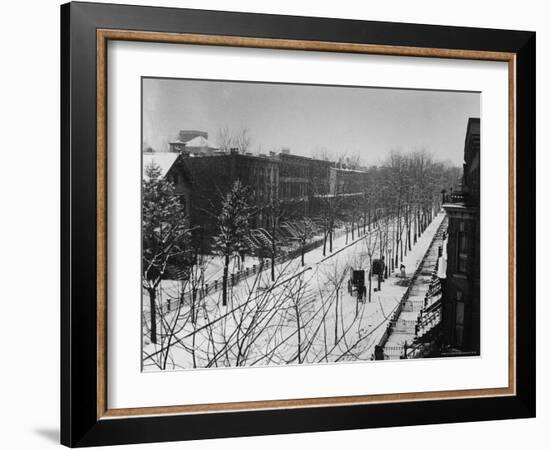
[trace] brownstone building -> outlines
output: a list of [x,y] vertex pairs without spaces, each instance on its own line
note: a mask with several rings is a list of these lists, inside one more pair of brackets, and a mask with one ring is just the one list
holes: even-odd
[[[182,196],[197,242],[206,253],[210,250],[211,239],[217,232],[217,217],[221,208],[223,196],[227,194],[236,180],[240,180],[249,190],[251,200],[256,212],[252,219],[251,227],[256,228],[266,227],[270,218],[266,207],[270,204],[277,201],[279,185],[279,160],[275,158],[239,154],[237,152],[192,156],[182,153],[175,157],[171,166],[166,173],[176,185],[177,192]],[[158,153],[154,155],[169,155],[174,153]]]
[[[241,154],[236,150],[229,152],[191,153],[184,144],[178,152],[178,143],[171,143],[171,152],[144,152],[143,157],[144,168],[153,161],[161,167],[163,175],[173,181],[184,205],[197,244],[203,252],[208,253],[211,249],[212,237],[217,234],[217,221],[223,198],[230,190],[235,181],[239,180],[248,188],[254,212],[250,225],[256,231],[268,238],[272,223],[283,223],[276,239],[297,239],[292,223],[306,217],[314,218],[320,214],[324,197],[353,195],[352,191],[360,191],[365,173],[343,169],[334,169],[331,162],[292,154],[287,149],[278,154],[272,152],[268,155]],[[192,131],[180,132],[180,140],[206,138],[206,133]],[[337,190],[334,183],[339,183]]]
[[302,217],[311,215],[315,209],[314,199],[316,195],[327,195],[329,187],[329,178],[330,162],[292,154],[288,149],[284,149],[278,156],[280,162],[279,171],[279,199],[283,215],[289,219],[301,219]]
[[443,352],[451,354],[479,354],[480,348],[480,216],[479,212],[480,198],[480,118],[470,118],[467,125],[465,144],[463,173],[461,190],[445,195],[443,207],[449,217],[447,251],[447,264],[442,301]]

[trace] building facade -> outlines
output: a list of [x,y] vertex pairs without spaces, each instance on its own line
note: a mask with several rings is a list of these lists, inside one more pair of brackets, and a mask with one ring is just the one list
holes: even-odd
[[463,174],[461,190],[455,191],[448,195],[444,194],[443,206],[449,218],[447,248],[447,268],[444,283],[444,290],[442,298],[442,315],[443,353],[479,354],[480,348],[480,216],[479,212],[480,198],[480,118],[470,118],[467,127],[465,142]]
[[219,149],[208,140],[208,132],[197,130],[180,130],[177,139],[169,143],[169,151],[173,153],[181,153],[199,155],[210,155],[220,150]]
[[[288,231],[286,238],[297,240],[296,228],[304,217],[313,218],[322,215],[327,197],[341,197],[350,202],[351,196],[361,192],[365,172],[331,168],[331,162],[291,154],[288,149],[278,154],[272,152],[268,155],[240,154],[236,149],[229,152],[193,153],[173,143],[171,152],[143,152],[144,168],[153,161],[162,166],[163,176],[169,177],[176,187],[176,191],[180,196],[193,231],[195,242],[205,254],[211,251],[212,237],[217,234],[217,220],[224,197],[238,179],[249,191],[250,202],[254,212],[250,222],[251,228],[268,234],[274,223],[280,223],[280,228]],[[192,132],[180,133],[179,140],[205,138],[205,133],[195,136]]]
[[279,199],[281,206],[281,210],[283,215],[290,218],[300,218],[309,215],[310,195],[310,158],[291,154],[288,150],[279,154],[278,158],[280,162],[279,169],[279,180],[280,184],[279,191]]
[[279,185],[279,162],[277,158],[264,157],[245,155],[233,152],[228,153],[194,156],[180,154],[175,161],[168,174],[176,185],[177,192],[183,196],[196,243],[206,254],[211,248],[211,237],[217,234],[217,217],[221,209],[223,198],[231,189],[235,181],[239,180],[249,191],[250,200],[255,212],[252,217],[250,227],[255,228],[260,228],[268,226],[270,218],[267,207],[277,201]]
[[367,172],[365,171],[340,167],[330,167],[330,178],[329,183],[331,195],[363,195],[367,179]]

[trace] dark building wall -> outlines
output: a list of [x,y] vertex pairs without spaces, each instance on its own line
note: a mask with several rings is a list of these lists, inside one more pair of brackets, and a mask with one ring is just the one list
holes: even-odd
[[309,166],[309,180],[310,184],[309,188],[310,196],[315,195],[325,195],[329,193],[329,183],[331,163],[330,161],[314,159],[308,160]]
[[309,202],[309,212],[310,216],[320,216],[324,207],[324,202],[318,197],[328,195],[330,190],[330,173],[331,163],[330,161],[315,159],[309,159],[309,184],[308,188]]
[[240,179],[242,183],[250,189],[251,199],[256,211],[251,224],[254,228],[259,228],[268,226],[270,218],[268,212],[270,206],[278,201],[279,195],[279,161],[273,158],[236,154],[231,155],[234,170],[233,181]]
[[279,170],[279,201],[281,205],[282,214],[289,218],[299,218],[309,214],[309,196],[310,174],[310,158],[294,155],[287,153],[280,153],[279,158],[280,163]]
[[475,207],[466,209],[448,210],[449,218],[447,252],[447,270],[445,284],[445,295],[443,309],[444,318],[443,319],[445,342],[449,347],[468,352],[479,352],[480,305],[480,289],[479,278],[480,262],[479,253],[480,249],[479,240],[479,217]]
[[463,189],[467,192],[474,202],[479,204],[480,192],[480,120],[477,118],[470,118],[468,123],[467,132],[465,140],[464,170],[463,175]]
[[[268,228],[273,220],[298,220],[306,216],[314,217],[319,214],[323,206],[319,196],[330,195],[330,184],[331,162],[283,153],[278,155],[266,156],[245,155],[234,153],[194,156],[184,153],[180,154],[174,165],[170,170],[170,176],[176,184],[178,191],[184,199],[196,241],[205,252],[210,252],[212,237],[217,234],[217,218],[221,209],[222,199],[230,190],[235,181],[239,180],[249,189],[252,203],[256,212],[251,221],[251,228]],[[340,173],[341,189],[336,195],[353,191],[361,192],[367,174],[359,171],[336,170],[335,174]],[[349,202],[353,199],[345,197],[345,201]],[[273,205],[277,205],[276,212]]]
[[211,157],[180,157],[176,163],[175,168],[179,173],[182,180],[186,183],[185,191],[189,193],[188,204],[189,216],[195,242],[205,253],[211,250],[211,237],[217,234],[217,225],[216,218],[221,208],[222,198],[230,189],[235,176],[234,162],[229,156]]
[[479,118],[470,118],[468,122],[465,141],[463,175],[461,191],[455,193],[443,206],[449,218],[447,250],[447,266],[443,304],[443,329],[444,343],[449,349],[479,353],[480,349],[480,216],[479,212],[480,196],[480,124]]
[[239,180],[249,189],[252,202],[256,212],[252,219],[251,226],[255,228],[267,226],[269,218],[266,213],[266,206],[278,198],[278,161],[271,158],[266,158],[236,154],[217,155],[196,157],[179,157],[170,172],[177,173],[177,178],[180,182],[178,187],[179,191],[186,194],[190,220],[198,244],[206,252],[211,251],[211,238],[217,234],[217,218],[220,212],[223,198],[231,189],[235,181]]

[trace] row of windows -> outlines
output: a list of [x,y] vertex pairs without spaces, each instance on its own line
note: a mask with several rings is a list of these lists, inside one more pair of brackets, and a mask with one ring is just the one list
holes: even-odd
[[283,198],[305,197],[308,193],[308,183],[295,183],[289,182],[291,183],[283,183],[281,186],[281,194]]
[[459,231],[457,234],[457,262],[456,266],[457,268],[457,272],[463,274],[467,273],[468,267],[468,261],[469,243],[468,234],[464,231]]
[[309,170],[307,166],[302,166],[282,164],[279,171],[280,176],[288,177],[301,178],[307,178]]

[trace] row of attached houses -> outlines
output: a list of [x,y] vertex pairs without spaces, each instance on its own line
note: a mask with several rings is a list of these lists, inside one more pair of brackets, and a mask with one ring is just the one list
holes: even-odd
[[[291,221],[318,215],[323,204],[318,199],[347,194],[356,194],[364,188],[365,172],[338,167],[333,162],[291,154],[288,148],[277,154],[271,151],[269,155],[244,154],[234,150],[226,153],[218,150],[209,143],[207,133],[193,130],[181,130],[177,141],[170,143],[170,152],[143,152],[143,171],[152,164],[159,165],[162,175],[173,181],[184,205],[192,226],[200,230],[200,240],[204,242],[204,251],[209,251],[209,238],[217,233],[216,218],[221,208],[222,199],[237,179],[249,188],[251,202],[257,212],[252,219],[251,228],[267,228],[273,218],[267,207],[276,204],[281,218]],[[189,144],[200,140],[205,146],[193,152]]]

